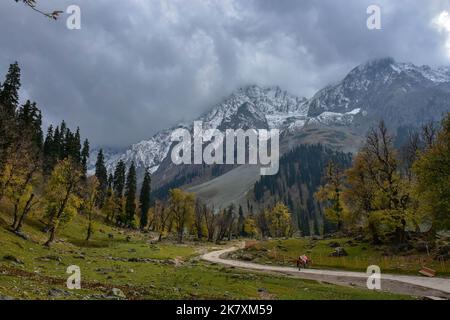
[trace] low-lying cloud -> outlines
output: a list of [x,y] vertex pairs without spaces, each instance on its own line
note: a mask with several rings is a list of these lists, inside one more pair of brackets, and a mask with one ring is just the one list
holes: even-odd
[[238,87],[249,84],[277,85],[297,95],[309,96],[322,87],[339,79],[354,66],[372,58],[391,56],[397,60],[432,65],[448,64],[448,33],[436,27],[434,19],[450,7],[449,1],[385,0],[375,2],[382,7],[382,30],[368,30],[366,26],[366,9],[373,1],[360,0],[284,1],[262,0],[131,0],[85,0],[37,1],[44,10],[63,9],[74,3],[82,8],[82,30],[67,30],[65,14],[56,23],[11,0],[0,2],[0,45],[0,73],[5,74],[9,63],[18,60],[23,68],[23,84],[22,97],[35,99],[43,110],[46,124],[64,119],[72,126],[79,125],[83,133],[96,145],[123,146],[148,138],[157,131],[181,120],[191,120]]

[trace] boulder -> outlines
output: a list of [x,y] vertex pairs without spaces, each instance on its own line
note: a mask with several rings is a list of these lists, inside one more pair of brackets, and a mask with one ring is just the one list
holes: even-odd
[[329,247],[334,248],[341,247],[341,246],[338,242],[334,241],[329,243]]
[[118,298],[126,299],[126,296],[122,290],[117,288],[113,288],[110,293],[110,295],[111,295]]
[[331,257],[337,257],[348,256],[348,253],[346,251],[343,247],[336,247],[334,251],[328,255]]
[[429,252],[430,248],[430,246],[428,242],[424,241],[418,241],[414,246],[417,251],[423,253]]
[[65,297],[73,295],[71,293],[71,292],[64,290],[56,288],[53,288],[48,291],[48,296],[55,298],[60,298],[65,296]]

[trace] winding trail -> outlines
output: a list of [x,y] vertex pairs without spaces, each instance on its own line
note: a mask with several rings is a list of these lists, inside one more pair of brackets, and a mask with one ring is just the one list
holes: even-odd
[[[298,278],[307,279],[343,285],[362,287],[367,289],[366,283],[369,275],[363,272],[343,271],[312,269],[305,269],[299,270],[293,267],[288,267],[265,265],[242,261],[226,259],[222,258],[223,255],[236,251],[242,248],[241,246],[234,246],[229,248],[221,250],[209,252],[202,255],[201,258],[206,261],[238,268],[248,269],[257,271],[273,273],[279,273]],[[436,297],[450,299],[450,279],[446,278],[431,278],[416,276],[385,274],[381,274],[381,289],[388,292],[418,296],[435,298]]]

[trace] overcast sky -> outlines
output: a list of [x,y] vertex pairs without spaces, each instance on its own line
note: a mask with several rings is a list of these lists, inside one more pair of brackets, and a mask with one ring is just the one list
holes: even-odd
[[[71,4],[80,5],[82,30],[67,30],[66,24],[67,15],[63,15],[56,23],[12,0],[0,0],[0,74],[2,80],[10,62],[18,60],[22,68],[22,99],[30,98],[38,103],[44,113],[46,125],[65,119],[71,127],[78,125],[94,145],[111,146],[124,146],[148,138],[157,131],[180,121],[193,119],[237,88],[246,84],[276,85],[297,95],[309,97],[324,86],[340,79],[353,67],[372,58],[391,56],[398,61],[406,61],[418,64],[448,65],[450,45],[450,18],[441,15],[440,26],[432,21],[445,10],[450,10],[450,2],[438,0],[395,0],[377,1],[355,0],[269,0],[94,0],[38,0],[39,7],[47,11],[54,9],[65,10]],[[368,30],[366,26],[367,8],[371,4],[379,4],[382,9],[382,30]]]

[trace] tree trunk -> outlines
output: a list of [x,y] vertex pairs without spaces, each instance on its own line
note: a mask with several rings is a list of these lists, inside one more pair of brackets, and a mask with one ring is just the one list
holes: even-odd
[[14,229],[16,228],[16,226],[18,219],[18,202],[20,201],[16,201],[14,205],[14,215],[13,222],[11,227]]
[[57,220],[56,223],[53,224],[50,229],[50,236],[48,240],[45,244],[45,246],[49,247],[52,243],[54,241],[57,227],[57,223],[58,224],[62,214],[63,213],[69,199],[73,187],[72,183],[68,188],[66,192],[66,194],[62,204],[61,205],[55,216]]
[[32,205],[31,204],[35,196],[34,194],[31,194],[26,204],[19,220],[17,224],[14,229],[16,233],[21,231],[21,230],[23,223],[23,222],[31,209]]
[[55,238],[56,228],[54,225],[52,228],[51,226],[50,232],[50,236],[46,243],[44,244],[45,246],[50,247],[53,242]]
[[87,231],[86,241],[89,241],[91,237],[92,233],[92,223],[90,220],[89,223]]
[[381,243],[380,239],[379,238],[378,233],[375,226],[372,224],[370,224],[369,227],[370,232],[372,235],[372,241],[374,245],[377,245]]

